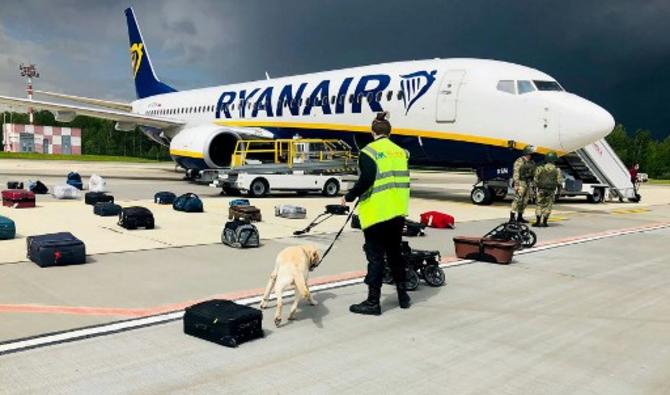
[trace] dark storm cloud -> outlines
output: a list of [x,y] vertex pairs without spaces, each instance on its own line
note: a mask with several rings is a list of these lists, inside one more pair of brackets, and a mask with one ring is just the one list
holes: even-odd
[[[543,1],[355,1],[351,0],[217,1],[143,1],[133,3],[155,66],[163,79],[182,89],[263,78],[265,70],[274,77],[389,61],[441,57],[474,57],[500,59],[535,67],[556,77],[567,89],[601,104],[630,129],[650,128],[659,135],[669,132],[670,114],[666,109],[670,95],[670,78],[666,75],[670,65],[670,1],[581,0]],[[15,71],[17,62],[31,60],[40,64],[43,77],[39,82],[39,87],[74,93],[129,100],[133,96],[123,11],[128,2],[50,1],[28,0],[5,5],[0,16],[0,87],[2,93],[21,94],[23,87]]]

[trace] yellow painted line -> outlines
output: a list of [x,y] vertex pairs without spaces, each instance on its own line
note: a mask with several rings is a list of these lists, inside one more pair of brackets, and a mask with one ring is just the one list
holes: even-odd
[[200,152],[189,151],[183,150],[170,149],[170,154],[176,156],[186,157],[202,159],[204,158],[204,155]]
[[609,213],[617,215],[636,214],[650,212],[651,210],[647,208],[638,208],[634,209],[621,209],[613,210]]
[[[248,121],[236,120],[232,121],[218,120],[213,123],[222,126],[245,127],[270,127],[285,128],[308,129],[321,129],[348,132],[362,132],[366,133],[370,132],[370,126],[334,124],[324,123],[287,122],[267,121]],[[393,128],[393,134],[398,135],[422,137],[463,142],[475,143],[506,148],[508,147],[508,140],[488,137],[438,131],[432,131],[404,128]],[[553,149],[543,147],[536,147],[536,152],[545,154]],[[517,150],[525,148],[528,144],[520,142],[515,142]],[[558,155],[563,155],[567,152],[555,150]]]
[[569,219],[567,217],[555,216],[551,216],[548,218],[548,222],[556,222],[565,221]]

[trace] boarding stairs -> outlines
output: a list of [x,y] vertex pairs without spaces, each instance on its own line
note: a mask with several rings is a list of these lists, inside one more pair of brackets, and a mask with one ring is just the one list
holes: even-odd
[[636,191],[634,186],[630,179],[629,171],[605,139],[602,139],[583,148],[562,157],[559,165],[564,171],[580,180],[585,184],[602,184],[608,186],[609,196],[610,199],[618,198],[620,200],[627,199],[632,200],[636,199]]

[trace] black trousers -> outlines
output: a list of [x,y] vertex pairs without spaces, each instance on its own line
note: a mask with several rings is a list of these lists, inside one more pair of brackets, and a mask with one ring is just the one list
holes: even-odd
[[382,285],[386,259],[387,259],[396,285],[406,282],[406,263],[402,256],[401,251],[402,232],[404,225],[404,217],[395,217],[395,218],[373,225],[364,230],[365,243],[364,248],[368,262],[368,267],[367,274],[364,281],[370,288],[380,289]]

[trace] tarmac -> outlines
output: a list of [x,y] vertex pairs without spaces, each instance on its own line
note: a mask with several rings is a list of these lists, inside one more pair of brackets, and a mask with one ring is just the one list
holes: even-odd
[[[558,202],[550,228],[537,230],[539,245],[516,255],[511,266],[459,260],[454,257],[453,235],[482,235],[508,217],[509,201],[482,207],[468,203],[473,174],[413,170],[411,218],[426,210],[445,211],[457,217],[456,229],[428,229],[425,237],[407,239],[413,248],[440,250],[448,284],[435,289],[424,283],[412,294],[412,308],[399,310],[392,287],[384,287],[382,317],[363,317],[348,313],[348,306],[366,297],[362,279],[365,269],[361,232],[347,228],[324,263],[310,276],[317,306],[300,305],[296,320],[273,326],[274,301],[264,315],[265,337],[232,350],[182,334],[182,308],[201,300],[222,296],[255,306],[274,264],[274,256],[286,245],[312,243],[324,249],[342,224],[342,218],[332,218],[304,237],[291,236],[336,199],[286,194],[251,201],[262,209],[261,249],[235,250],[220,244],[220,232],[227,218],[228,199],[216,189],[184,182],[171,164],[126,164],[0,160],[0,182],[40,178],[50,187],[65,180],[66,173],[76,165],[82,175],[99,174],[107,179],[109,190],[122,205],[145,205],[156,215],[157,230],[124,231],[112,218],[96,218],[82,200],[62,201],[39,195],[37,209],[0,208],[0,214],[16,220],[20,237],[0,243],[0,393],[358,393],[416,393],[430,391],[469,394],[670,394],[670,303],[670,270],[666,245],[670,231],[670,186],[643,185],[643,203],[587,204],[583,198]],[[43,269],[25,260],[25,236],[54,231],[70,231],[86,242],[89,256],[86,265]],[[205,214],[185,214],[151,203],[153,193],[159,190],[199,193],[205,203]],[[298,203],[308,208],[308,220],[283,220],[273,216],[273,205]]]

